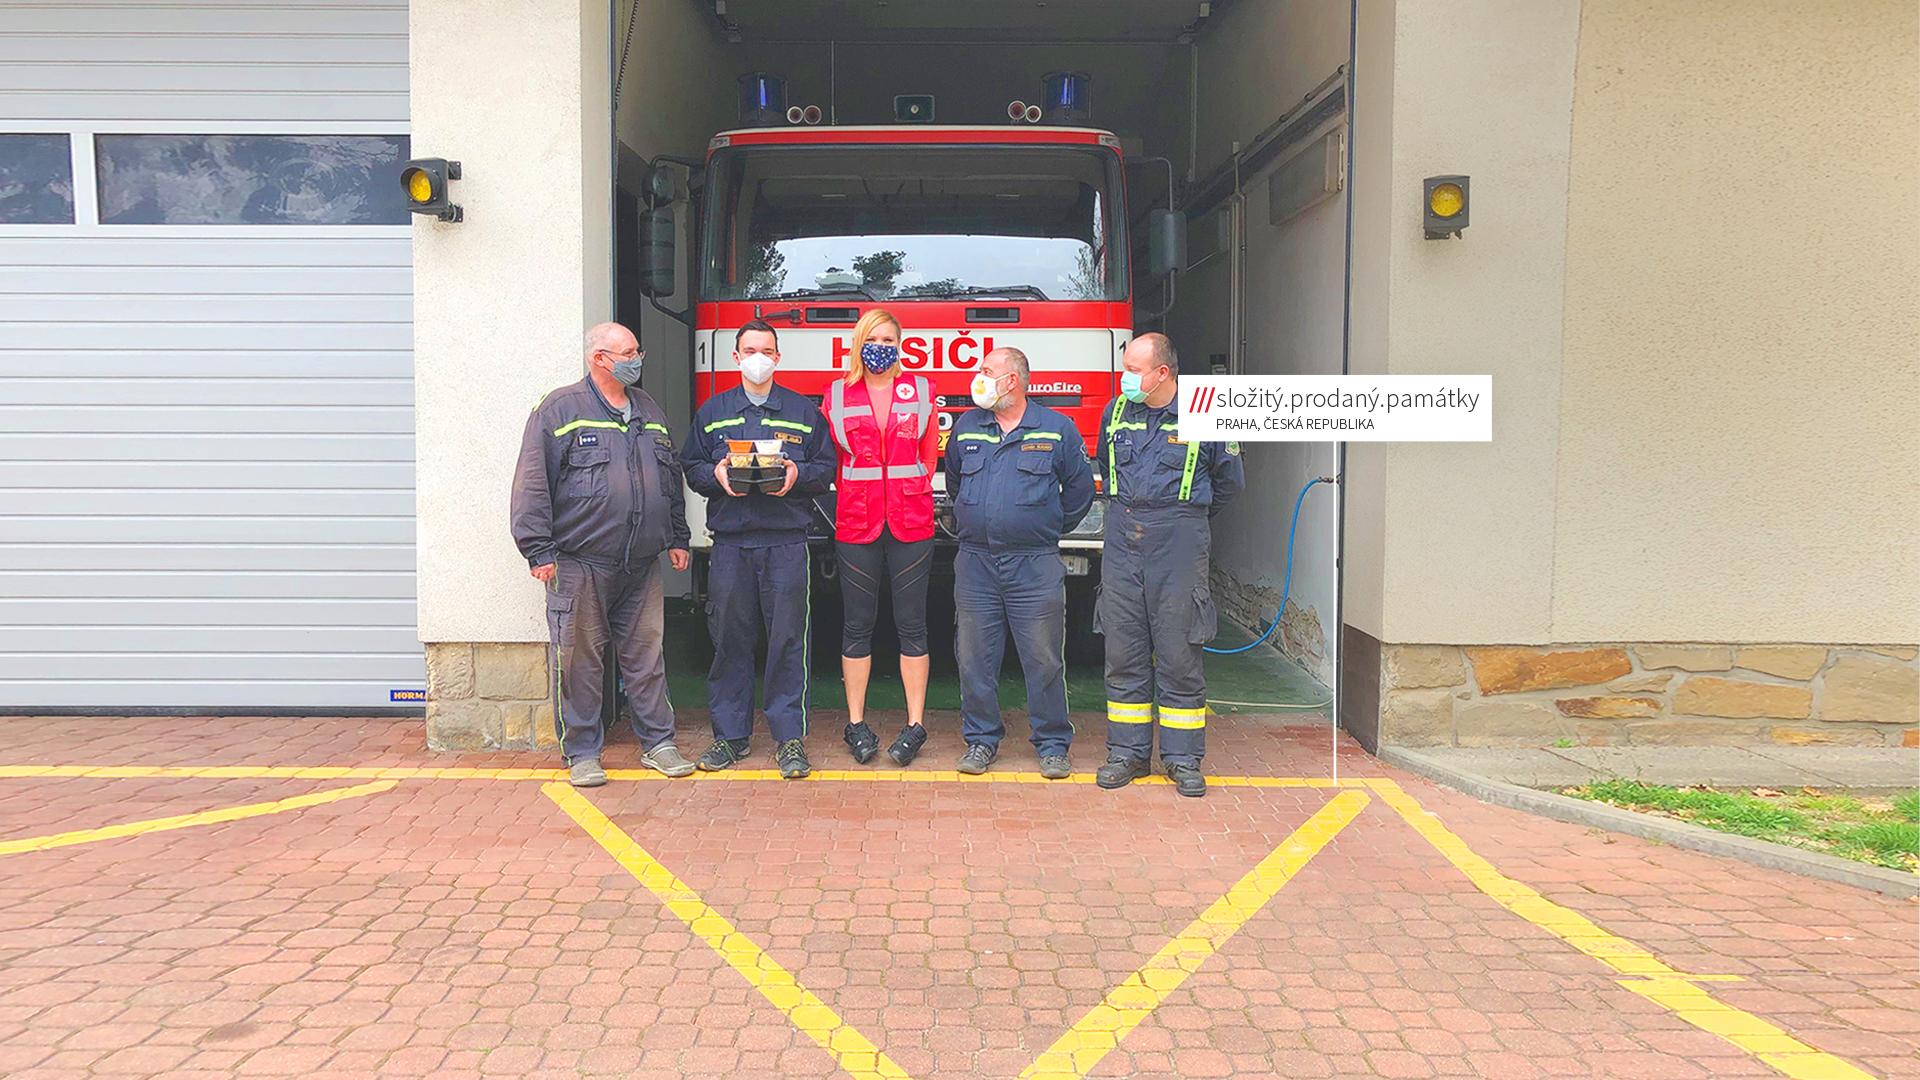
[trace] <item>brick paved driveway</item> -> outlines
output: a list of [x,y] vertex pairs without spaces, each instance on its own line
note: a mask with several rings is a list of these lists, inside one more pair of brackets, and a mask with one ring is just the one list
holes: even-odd
[[[1085,781],[1037,782],[1030,748],[1010,746],[989,782],[944,777],[960,746],[937,734],[909,783],[846,762],[834,717],[816,717],[816,780],[618,780],[581,798],[546,782],[547,757],[428,755],[417,722],[342,720],[10,720],[0,758],[0,1076],[123,1076],[985,1076],[1920,1077],[1920,993],[1914,904],[1482,805],[1343,749],[1340,786],[1329,785],[1328,730],[1216,720],[1210,772],[1287,780],[1218,785],[1206,800],[1180,800],[1164,783],[1105,793]],[[610,769],[638,764],[630,736],[608,751]],[[1096,764],[1099,726],[1083,724],[1082,768]],[[705,745],[686,716],[682,749]]]

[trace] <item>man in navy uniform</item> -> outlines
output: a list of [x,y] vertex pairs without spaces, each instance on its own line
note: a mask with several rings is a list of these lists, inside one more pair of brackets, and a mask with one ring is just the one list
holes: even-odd
[[[773,381],[780,357],[776,332],[770,324],[755,318],[737,331],[734,356],[743,384],[711,396],[697,412],[682,454],[689,487],[708,499],[708,526],[715,540],[709,563],[710,629],[714,651],[707,687],[715,741],[697,762],[700,770],[725,770],[749,753],[754,701],[754,655],[763,632],[768,645],[762,686],[768,727],[781,775],[790,779],[808,776],[810,768],[805,751],[810,573],[807,540],[812,498],[827,491],[836,471],[837,453],[820,410],[806,397]],[[728,440],[779,440],[785,452],[785,479],[773,491],[737,490],[728,477]]]
[[642,763],[671,777],[694,771],[674,745],[674,716],[667,696],[663,654],[664,600],[658,557],[665,550],[675,570],[685,570],[691,561],[680,469],[663,411],[638,385],[643,356],[632,333],[617,323],[601,323],[586,333],[588,377],[548,394],[533,411],[524,432],[511,495],[511,531],[533,577],[547,586],[547,609],[558,698],[556,724],[572,784],[582,787],[604,785],[602,709],[605,657],[610,642],[632,711],[632,722],[645,750]]
[[1123,353],[1122,393],[1104,410],[1098,455],[1107,491],[1101,593],[1095,609],[1095,630],[1104,634],[1109,761],[1095,773],[1099,786],[1116,789],[1150,772],[1157,703],[1160,759],[1177,792],[1186,796],[1203,796],[1207,787],[1200,766],[1205,750],[1206,689],[1202,647],[1217,631],[1217,613],[1210,596],[1210,519],[1245,488],[1243,463],[1236,443],[1183,443],[1177,434],[1177,354],[1166,336],[1152,332],[1134,339]]
[[1039,753],[1041,774],[1054,780],[1070,776],[1069,750],[1073,732],[1067,717],[1064,651],[1065,621],[1065,568],[1059,552],[1060,537],[1080,523],[1093,501],[1093,479],[1082,436],[1068,417],[1028,399],[1029,360],[1018,348],[998,348],[986,355],[972,386],[976,408],[960,416],[953,425],[945,459],[947,489],[952,495],[960,546],[955,559],[956,649],[962,686],[962,729],[967,748],[957,767],[961,773],[983,774],[990,768],[1005,732],[997,696],[1005,639],[1010,629],[1025,677],[1031,738]]

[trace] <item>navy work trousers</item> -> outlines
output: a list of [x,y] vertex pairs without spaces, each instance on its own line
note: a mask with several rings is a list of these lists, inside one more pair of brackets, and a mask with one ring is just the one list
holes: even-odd
[[662,645],[664,636],[662,575],[656,560],[648,560],[626,572],[561,556],[556,561],[556,576],[547,588],[547,611],[558,705],[556,722],[566,763],[601,757],[605,734],[602,721],[606,653],[610,644],[632,712],[632,723],[643,749],[650,750],[674,736],[674,717],[668,698]]
[[1198,766],[1205,752],[1206,689],[1203,646],[1217,632],[1217,615],[1209,589],[1210,529],[1206,515],[1185,507],[1134,509],[1110,504],[1106,521],[1101,588],[1095,611],[1095,631],[1104,634],[1109,757],[1151,760],[1156,726],[1162,762]]
[[754,663],[756,647],[764,633],[767,644],[763,693],[769,733],[775,743],[803,738],[806,731],[807,656],[810,575],[807,545],[804,540],[764,547],[746,547],[717,541],[709,559],[709,630],[715,653],[708,675],[708,693],[714,736],[719,739],[748,739],[752,726],[754,699]]
[[962,687],[962,729],[965,743],[997,748],[1005,733],[997,693],[1007,633],[1010,629],[1025,677],[1031,740],[1042,756],[1067,754],[1073,734],[1067,715],[1064,651],[1065,619],[1065,569],[1058,552],[1025,554],[1001,553],[962,547],[955,560],[955,598],[958,623],[956,650]]

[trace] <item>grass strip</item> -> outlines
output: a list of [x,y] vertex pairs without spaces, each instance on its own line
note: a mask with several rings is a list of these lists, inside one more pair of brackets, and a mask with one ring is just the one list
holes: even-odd
[[1558,789],[1560,794],[1684,821],[1725,832],[1785,844],[1869,864],[1920,873],[1920,791],[1903,792],[1888,798],[1870,798],[1805,789],[1793,794],[1759,787],[1743,791],[1725,791],[1706,786],[1670,787],[1617,779]]

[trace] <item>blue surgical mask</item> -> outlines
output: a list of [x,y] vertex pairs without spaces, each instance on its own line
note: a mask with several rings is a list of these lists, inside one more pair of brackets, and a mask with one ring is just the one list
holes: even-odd
[[642,352],[632,357],[619,359],[612,365],[611,373],[622,385],[630,387],[638,385],[641,379],[642,363],[645,354]]
[[1147,396],[1147,392],[1143,385],[1143,377],[1139,374],[1128,371],[1122,373],[1120,384],[1121,395],[1131,402],[1143,402]]
[[881,374],[891,369],[898,362],[899,348],[895,345],[888,345],[869,342],[861,347],[861,360],[867,369],[876,374]]

